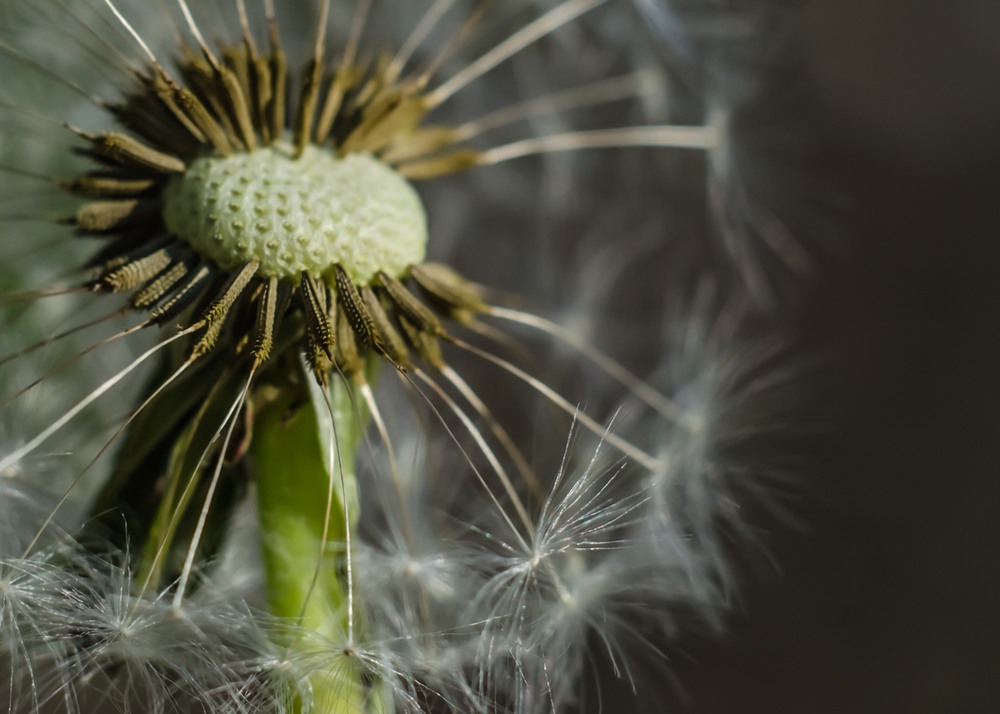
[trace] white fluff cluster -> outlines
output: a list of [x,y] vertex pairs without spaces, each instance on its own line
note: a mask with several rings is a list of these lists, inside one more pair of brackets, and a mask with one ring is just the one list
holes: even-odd
[[[604,667],[631,680],[635,661],[666,663],[662,649],[682,628],[706,626],[723,605],[721,574],[693,531],[657,521],[659,485],[641,477],[600,445],[587,457],[573,437],[544,499],[532,511],[531,533],[513,525],[507,514],[474,488],[434,484],[439,480],[413,472],[405,515],[398,507],[375,506],[365,514],[367,537],[356,549],[355,574],[363,638],[331,641],[267,616],[259,607],[261,568],[253,539],[255,524],[235,522],[219,561],[205,564],[204,585],[177,607],[169,592],[147,592],[130,569],[128,553],[96,555],[93,546],[49,530],[44,547],[5,550],[0,561],[0,654],[7,675],[0,687],[12,712],[82,712],[120,709],[132,712],[200,711],[249,712],[337,711],[313,697],[316,679],[336,681],[345,671],[374,684],[369,697],[399,711],[478,711],[549,712],[588,702],[580,686]],[[16,484],[6,484],[5,503],[19,496]],[[47,512],[49,503],[31,498],[34,507]],[[21,533],[33,533],[38,526],[19,524]],[[453,469],[447,479],[464,479],[461,469]],[[387,484],[375,483],[369,490],[375,495]],[[294,651],[275,643],[297,641]]]

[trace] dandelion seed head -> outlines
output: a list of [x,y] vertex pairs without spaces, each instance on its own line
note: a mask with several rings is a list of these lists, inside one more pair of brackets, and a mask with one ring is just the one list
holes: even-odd
[[[183,326],[109,378],[77,380],[77,395],[33,438],[0,455],[11,474],[33,474],[33,450],[96,402],[108,406],[110,474],[68,469],[96,494],[89,515],[121,521],[107,543],[99,526],[86,547],[44,537],[27,557],[20,551],[38,531],[10,521],[16,548],[0,555],[0,643],[21,689],[80,712],[110,706],[146,714],[199,708],[234,714],[324,711],[362,700],[369,711],[548,712],[573,704],[595,640],[618,667],[631,640],[643,642],[634,611],[667,612],[651,620],[665,630],[677,606],[703,607],[715,594],[684,579],[677,562],[700,563],[703,555],[676,522],[659,540],[644,521],[660,494],[675,509],[674,490],[639,474],[657,459],[582,412],[577,422],[604,441],[603,452],[569,455],[558,472],[539,475],[486,402],[501,380],[480,391],[452,369],[478,357],[572,417],[579,402],[504,356],[506,334],[492,324],[502,300],[425,256],[456,253],[439,235],[466,233],[480,273],[502,272],[500,252],[521,280],[534,279],[552,292],[572,292],[559,327],[509,308],[506,317],[564,341],[556,371],[574,375],[581,354],[618,385],[640,392],[639,380],[585,342],[637,345],[635,318],[594,320],[635,275],[638,241],[606,239],[632,230],[631,207],[661,240],[647,195],[662,188],[644,174],[648,151],[630,151],[616,173],[599,176],[610,163],[580,149],[671,145],[672,127],[613,126],[669,117],[665,74],[655,70],[565,91],[560,82],[650,62],[631,37],[631,21],[604,0],[550,0],[515,3],[222,3],[46,0],[42,40],[20,41],[2,58],[66,101],[38,101],[46,120],[3,106],[29,148],[0,146],[21,167],[54,172],[36,201],[67,242],[100,246],[96,255],[74,256],[74,290],[118,300],[111,336],[81,350],[74,359],[134,349],[157,326]],[[435,417],[451,458],[442,469],[399,438],[397,411]],[[580,225],[601,246],[575,262],[549,233],[553,219]],[[401,408],[371,387],[377,360],[389,363],[413,403]],[[291,482],[305,490],[281,524],[265,523],[266,501]],[[119,382],[148,367],[139,400],[104,396]],[[405,52],[397,38],[436,13],[441,21]],[[371,414],[374,469],[353,463]],[[716,436],[711,409],[691,434]],[[72,41],[74,50],[49,58],[56,36]],[[427,440],[424,422],[406,425],[414,443]],[[307,425],[286,442],[275,436],[294,423]],[[475,168],[470,179],[426,182]],[[509,401],[519,418],[527,412],[520,393]],[[273,439],[270,469],[257,448]],[[714,141],[702,126],[679,132]],[[119,553],[133,533],[143,547]],[[543,231],[511,230],[535,219]],[[628,101],[590,114],[573,110]],[[504,162],[532,156],[519,171]],[[552,241],[547,262],[535,244]],[[330,9],[329,28],[312,22]],[[631,115],[641,94],[644,116]],[[692,454],[710,442],[691,440]]]

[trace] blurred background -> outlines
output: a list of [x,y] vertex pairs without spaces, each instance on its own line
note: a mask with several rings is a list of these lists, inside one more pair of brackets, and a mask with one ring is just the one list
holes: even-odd
[[770,513],[751,515],[769,545],[768,558],[739,555],[741,592],[724,641],[688,641],[671,654],[671,667],[679,684],[666,711],[710,713],[782,713],[903,712],[969,714],[1000,711],[1000,521],[996,515],[1000,504],[1000,212],[1000,42],[1000,4],[986,0],[814,0],[787,6],[794,25],[761,95],[748,109],[747,135],[789,116],[797,117],[816,142],[803,174],[832,179],[851,205],[841,254],[810,281],[804,302],[788,306],[797,340],[824,356],[822,368],[812,375],[808,410],[835,427],[812,444],[807,493],[793,507],[800,524],[780,525]]

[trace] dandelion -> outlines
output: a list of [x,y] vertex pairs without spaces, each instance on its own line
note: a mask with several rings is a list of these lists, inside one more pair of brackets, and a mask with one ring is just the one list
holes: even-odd
[[[650,536],[647,511],[674,459],[664,440],[628,439],[516,353],[528,330],[563,345],[576,364],[625,390],[664,430],[694,438],[697,418],[590,342],[593,331],[542,317],[427,256],[436,250],[433,191],[450,176],[502,171],[499,165],[603,149],[711,150],[719,145],[718,125],[622,124],[538,132],[554,115],[644,98],[658,83],[649,71],[629,73],[483,111],[473,99],[491,74],[596,13],[611,12],[609,0],[569,0],[514,8],[436,0],[423,3],[403,37],[386,42],[380,20],[405,9],[390,2],[159,2],[152,11],[127,0],[12,3],[8,22],[38,25],[43,31],[0,40],[0,55],[11,70],[86,108],[69,115],[58,102],[30,101],[31,85],[0,102],[6,143],[0,172],[20,193],[5,228],[41,222],[61,242],[49,257],[22,245],[28,288],[4,294],[6,302],[48,312],[55,328],[8,350],[1,363],[21,367],[41,354],[42,371],[15,385],[1,405],[10,410],[65,383],[70,395],[25,424],[0,456],[1,510],[32,506],[0,525],[0,656],[11,674],[1,686],[12,711],[88,711],[107,704],[129,711],[221,710],[226,711],[550,711],[573,706],[591,638],[596,636],[618,672],[626,672],[624,640],[647,642],[634,613],[715,600],[714,564],[692,577],[692,562],[712,563],[710,547],[687,548],[673,521]],[[469,377],[468,363],[492,370],[601,442],[581,469],[575,445],[548,478]],[[57,498],[34,498],[23,483],[32,461],[78,429],[93,436],[68,449]],[[601,273],[611,286],[629,277],[627,257]],[[395,395],[376,383],[380,370],[399,379]],[[46,46],[58,37],[70,50],[57,57]],[[444,434],[441,442],[415,437],[432,429]]]

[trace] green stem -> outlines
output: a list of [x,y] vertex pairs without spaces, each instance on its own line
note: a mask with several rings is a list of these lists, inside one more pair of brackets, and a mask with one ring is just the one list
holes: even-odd
[[[311,390],[311,399],[303,406],[296,400],[302,389],[285,385],[271,392],[275,397],[255,414],[252,453],[254,461],[269,603],[272,614],[299,624],[296,633],[280,644],[300,655],[315,657],[339,644],[354,645],[350,640],[349,615],[344,546],[359,514],[353,457],[367,425],[368,415],[357,410],[349,388],[337,379],[329,392],[329,405],[318,387]],[[330,663],[341,662],[310,678],[314,711],[326,714],[352,714],[370,711],[374,708],[356,668],[330,650]]]

